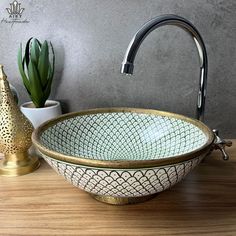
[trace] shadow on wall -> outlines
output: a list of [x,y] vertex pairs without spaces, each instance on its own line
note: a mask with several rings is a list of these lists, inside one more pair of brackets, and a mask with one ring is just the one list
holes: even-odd
[[[53,82],[52,86],[51,97],[54,98],[58,97],[58,88],[59,88],[63,78],[64,74],[65,56],[65,52],[64,45],[61,43],[54,46],[55,56],[55,70]],[[64,113],[69,112],[70,108],[69,107],[69,100],[67,101],[60,100],[61,105],[62,109],[62,113]]]

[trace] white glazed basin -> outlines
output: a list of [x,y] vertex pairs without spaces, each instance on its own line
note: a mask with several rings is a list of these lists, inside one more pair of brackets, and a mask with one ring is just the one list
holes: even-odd
[[114,204],[124,204],[143,201],[151,197],[155,194],[169,188],[184,178],[204,157],[209,151],[214,140],[214,136],[211,130],[201,122],[184,116],[155,110],[124,108],[111,108],[107,109],[97,109],[67,114],[55,119],[48,121],[35,130],[32,137],[33,142],[49,165],[74,185],[90,193],[98,200]]

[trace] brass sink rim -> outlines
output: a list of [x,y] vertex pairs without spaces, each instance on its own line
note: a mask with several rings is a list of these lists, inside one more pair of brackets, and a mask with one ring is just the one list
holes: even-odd
[[[180,163],[208,153],[210,150],[215,138],[213,132],[205,124],[198,120],[182,115],[170,112],[163,111],[151,109],[138,108],[116,107],[110,108],[98,108],[85,110],[77,112],[73,112],[62,115],[58,117],[45,122],[33,131],[32,140],[36,148],[38,148],[41,153],[51,158],[59,160],[65,162],[80,165],[92,167],[97,167],[115,169],[133,169],[138,168],[157,167],[167,165]],[[207,139],[206,143],[201,147],[190,152],[179,155],[173,157],[169,157],[149,160],[119,160],[115,161],[107,160],[100,160],[87,158],[76,156],[71,156],[56,152],[51,150],[47,148],[41,143],[40,138],[41,134],[47,129],[52,126],[61,121],[78,116],[93,114],[104,113],[114,113],[117,112],[138,113],[145,114],[149,114],[161,116],[165,116],[183,120],[196,126],[206,135]]]

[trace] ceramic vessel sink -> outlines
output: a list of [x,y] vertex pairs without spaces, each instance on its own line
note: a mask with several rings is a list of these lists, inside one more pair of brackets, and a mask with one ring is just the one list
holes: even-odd
[[154,110],[122,108],[112,108],[108,109],[97,109],[67,114],[55,119],[48,121],[35,130],[32,137],[33,142],[48,164],[61,175],[75,186],[80,188],[89,193],[96,199],[107,203],[116,204],[125,204],[144,201],[171,187],[183,179],[208,153],[214,140],[214,135],[210,129],[199,121],[172,113]]

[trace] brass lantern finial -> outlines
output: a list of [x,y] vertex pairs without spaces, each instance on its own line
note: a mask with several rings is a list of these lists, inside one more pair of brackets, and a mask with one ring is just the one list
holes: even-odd
[[3,65],[0,64],[0,80],[6,80],[7,78],[7,77],[3,69]]
[[10,89],[6,74],[4,72],[3,67],[4,66],[0,65],[0,128],[0,152],[6,156],[0,161],[0,175],[9,176],[14,176],[23,175],[29,173],[33,171],[39,167],[40,163],[37,157],[32,157],[28,155],[28,150],[32,144],[31,139],[31,135],[33,131],[33,127],[26,117],[22,114],[15,101]]

